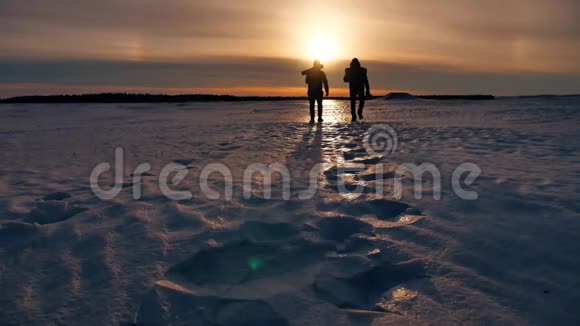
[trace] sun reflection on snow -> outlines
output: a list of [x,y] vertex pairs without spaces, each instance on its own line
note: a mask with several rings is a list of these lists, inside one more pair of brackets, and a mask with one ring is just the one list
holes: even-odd
[[[346,101],[335,100],[329,99],[323,99],[323,117],[324,123],[334,123],[349,122],[351,118],[350,113],[349,103]],[[306,110],[303,111],[304,113],[302,120],[306,122],[310,120],[308,105],[306,102]],[[315,106],[315,112],[318,110]]]

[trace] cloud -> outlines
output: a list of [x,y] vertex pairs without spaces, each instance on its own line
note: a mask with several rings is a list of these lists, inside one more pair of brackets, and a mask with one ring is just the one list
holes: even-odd
[[[236,93],[230,90],[243,88],[247,89],[262,90],[268,94],[288,95],[289,89],[294,91],[304,89],[304,80],[299,71],[308,67],[304,61],[290,59],[246,57],[206,57],[193,62],[183,63],[108,61],[16,61],[0,63],[0,85],[74,85],[78,87],[96,88],[106,86],[123,92],[124,88],[165,90],[176,93],[170,89],[206,89],[221,90],[220,93]],[[372,88],[384,90],[418,90],[431,93],[490,93],[504,95],[550,93],[572,93],[579,92],[580,76],[560,74],[526,73],[503,73],[481,72],[459,69],[452,66],[399,64],[376,61],[362,61],[368,69]],[[332,89],[343,89],[347,86],[342,82],[343,68],[348,65],[347,60],[336,64],[329,65],[326,70]],[[294,95],[302,95],[298,92]]]
[[[227,0],[205,1],[169,0],[161,2],[153,0],[0,0],[0,82],[7,84],[22,83],[41,83],[71,85],[109,85],[123,87],[137,86],[158,88],[209,87],[303,87],[303,81],[294,74],[301,66],[302,45],[313,31],[321,29],[335,35],[344,56],[364,57],[373,71],[382,72],[374,77],[378,86],[387,89],[422,89],[437,92],[483,91],[497,93],[526,93],[540,91],[540,85],[547,91],[569,92],[580,73],[580,61],[576,60],[580,47],[580,3],[576,0],[519,0],[459,1],[359,0],[300,0],[274,3],[266,0]],[[339,81],[341,71],[327,70]]]
[[132,33],[154,36],[191,37],[209,37],[227,38],[254,37],[269,30],[264,24],[270,19],[272,15],[258,9],[246,6],[226,6],[217,2],[168,1],[164,2],[148,0],[114,0],[86,1],[52,0],[49,4],[44,0],[1,0],[0,5],[0,25],[3,31],[15,25],[27,32],[43,32],[37,28],[44,27],[54,31],[70,29],[82,31],[87,30],[97,30],[109,32]]
[[[18,54],[38,58],[131,59],[142,59],[183,57],[198,54],[239,54],[243,51],[261,52],[274,40],[281,37],[280,30],[271,28],[277,18],[274,12],[268,12],[261,8],[222,1],[212,2],[132,0],[75,1],[59,0],[47,2],[43,0],[0,0],[0,58],[16,58]],[[134,48],[140,48],[141,54],[135,56]]]

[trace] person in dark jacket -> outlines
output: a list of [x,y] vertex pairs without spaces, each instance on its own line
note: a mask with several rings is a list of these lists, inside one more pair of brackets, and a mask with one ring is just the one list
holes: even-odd
[[307,75],[305,80],[308,85],[308,95],[310,107],[310,116],[311,118],[310,123],[314,123],[315,113],[314,109],[316,101],[318,107],[318,122],[322,122],[322,112],[323,108],[322,104],[323,96],[323,86],[327,97],[329,93],[329,87],[326,75],[322,70],[322,66],[318,60],[314,60],[313,67],[303,72],[303,75]]
[[358,96],[359,102],[358,119],[363,119],[363,110],[365,102],[365,97],[371,97],[369,81],[367,75],[367,68],[362,67],[358,59],[354,58],[351,62],[350,67],[345,69],[344,83],[345,82],[349,83],[351,106],[352,121],[357,121],[356,102]]

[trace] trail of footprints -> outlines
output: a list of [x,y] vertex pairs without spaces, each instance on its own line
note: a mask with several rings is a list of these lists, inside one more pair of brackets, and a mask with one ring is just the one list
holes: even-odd
[[[392,228],[413,224],[423,218],[418,211],[404,202],[369,197],[374,190],[370,184],[378,180],[371,167],[383,158],[368,156],[362,147],[363,128],[354,131],[351,126],[327,125],[319,145],[326,161],[331,161],[334,154],[342,150],[344,160],[364,164],[367,169],[346,176],[335,166],[324,171],[326,193],[316,197],[316,210],[325,216],[306,223],[269,223],[261,221],[247,221],[237,229],[213,236],[211,245],[206,245],[188,259],[172,267],[145,297],[136,314],[135,323],[218,325],[287,325],[296,320],[308,320],[308,310],[303,310],[304,316],[300,316],[290,302],[326,302],[324,309],[345,314],[367,311],[370,320],[383,313],[400,314],[397,305],[402,301],[415,299],[418,293],[412,293],[403,300],[392,302],[386,295],[390,289],[426,276],[423,262],[395,249],[396,245],[382,237],[376,237],[377,228]],[[361,198],[351,201],[338,196],[337,181],[343,178],[366,185]],[[334,323],[332,312],[325,322]],[[393,173],[385,173],[383,178],[393,178]]]

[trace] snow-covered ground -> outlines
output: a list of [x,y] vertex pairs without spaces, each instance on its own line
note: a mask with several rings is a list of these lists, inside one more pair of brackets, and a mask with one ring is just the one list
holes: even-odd
[[[307,325],[430,324],[447,325],[580,324],[580,284],[580,220],[578,194],[580,190],[580,97],[481,101],[368,101],[365,123],[346,123],[350,115],[347,102],[327,101],[323,125],[308,126],[308,110],[304,102],[77,105],[0,105],[0,319],[3,324],[115,324],[119,323],[213,325]],[[114,165],[116,147],[124,148],[123,189],[113,200],[100,200],[90,189],[89,176],[95,166],[106,161]],[[292,175],[290,200],[283,200],[282,179],[274,175],[272,199],[263,198],[263,176],[252,176],[255,193],[249,200],[243,197],[243,176],[249,164],[284,164]],[[402,163],[432,163],[441,173],[441,200],[434,199],[433,179],[426,175],[422,200],[413,198],[413,177],[402,174],[403,197],[393,197],[394,172]],[[385,155],[369,154],[363,145],[364,132],[376,124],[389,124],[398,134],[398,148]],[[191,200],[171,200],[159,190],[160,172],[168,163],[180,163],[188,173],[184,180],[170,189],[191,192]],[[462,163],[474,163],[482,173],[466,190],[478,192],[478,200],[461,200],[451,185],[453,170]],[[233,199],[224,200],[227,184],[217,172],[209,176],[209,186],[223,195],[221,199],[208,199],[200,187],[199,174],[211,163],[223,163],[233,175]],[[322,172],[316,175],[317,192],[308,200],[298,196],[311,185],[309,171],[318,163],[326,163]],[[140,181],[133,185],[132,170],[143,162],[153,167]],[[342,194],[337,190],[340,179],[348,186],[364,185],[362,194]],[[351,163],[363,164],[362,172],[345,172],[338,168]],[[114,183],[113,173],[102,174],[100,184],[104,189]],[[133,200],[134,188],[142,189],[141,199]],[[382,179],[374,174],[379,165],[385,169]],[[380,184],[385,188],[384,199],[375,192]]]

